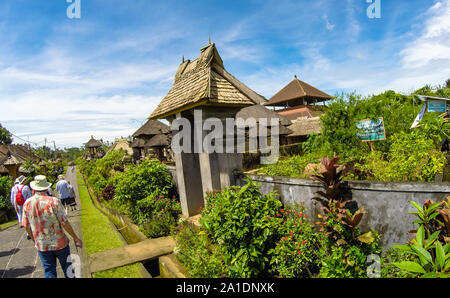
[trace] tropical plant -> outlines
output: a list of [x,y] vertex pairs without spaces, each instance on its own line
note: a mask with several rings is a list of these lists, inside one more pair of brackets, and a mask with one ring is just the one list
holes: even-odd
[[411,277],[436,278],[446,278],[450,277],[450,243],[448,243],[443,246],[438,239],[441,231],[437,231],[427,238],[425,236],[426,233],[423,225],[420,225],[413,243],[408,245],[398,245],[393,247],[410,255],[410,260],[392,264],[409,273]]
[[437,232],[439,232],[439,240],[443,242],[450,242],[450,197],[448,197],[447,200],[439,203],[435,203],[434,201],[430,200],[425,201],[422,207],[414,201],[409,202],[418,210],[415,212],[410,213],[419,217],[414,223],[419,226],[424,228],[425,233],[426,237],[430,237]]
[[343,180],[342,174],[343,174],[342,170],[337,163],[341,157],[337,156],[330,160],[328,157],[320,159],[321,164],[324,166],[325,170],[319,174],[310,176],[312,179],[321,183],[324,191],[320,191],[316,192],[319,196],[311,198],[321,203],[323,207],[329,206],[330,202],[335,201],[339,201],[343,200],[341,194],[341,190],[340,186]]

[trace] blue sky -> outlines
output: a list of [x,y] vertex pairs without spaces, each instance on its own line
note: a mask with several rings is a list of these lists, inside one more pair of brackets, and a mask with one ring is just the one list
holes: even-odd
[[294,75],[330,94],[355,91],[363,96],[391,89],[407,94],[426,84],[437,85],[450,78],[450,0],[381,0],[381,19],[369,19],[365,10],[371,4],[363,0],[272,1],[258,0],[225,1],[217,0],[151,0],[81,0],[81,19],[69,19],[65,11],[70,4],[63,0],[1,0],[0,5],[0,123],[17,136],[42,145],[44,138],[55,142],[58,147],[81,146],[91,135],[111,141],[115,138],[132,134],[146,119],[172,86],[173,77],[182,58],[195,59],[199,54],[199,49],[208,43],[208,36],[215,43],[228,71],[255,91],[269,98],[290,81]]

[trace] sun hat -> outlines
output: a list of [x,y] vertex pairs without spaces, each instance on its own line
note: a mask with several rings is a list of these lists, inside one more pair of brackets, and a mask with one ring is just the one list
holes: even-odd
[[26,179],[26,177],[22,175],[20,176],[17,178],[16,177],[15,184],[19,183],[17,184],[22,184]]
[[62,175],[58,175],[58,179],[61,180],[65,179],[64,178],[64,176]]
[[35,180],[30,183],[30,186],[33,190],[38,191],[44,191],[48,189],[52,184],[47,181],[46,176],[43,175],[39,175],[34,178],[34,179]]

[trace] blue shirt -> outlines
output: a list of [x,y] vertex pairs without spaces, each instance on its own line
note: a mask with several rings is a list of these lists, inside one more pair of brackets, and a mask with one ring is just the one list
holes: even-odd
[[65,199],[70,197],[70,192],[69,185],[66,180],[61,180],[56,183],[56,185],[55,190],[57,191],[60,199]]
[[[22,190],[22,194],[24,198],[25,201],[31,197],[32,195],[32,193],[29,187],[26,185],[15,184],[11,189],[11,194],[10,198],[12,206],[15,206],[15,201],[16,195],[21,188]],[[22,188],[23,186],[23,190]]]

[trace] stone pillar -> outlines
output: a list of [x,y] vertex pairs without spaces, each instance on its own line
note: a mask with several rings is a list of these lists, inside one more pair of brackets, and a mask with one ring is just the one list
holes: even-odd
[[176,153],[175,156],[176,170],[178,189],[182,210],[183,217],[190,217],[198,214],[201,209],[204,205],[202,182],[199,159],[198,154],[190,153]]
[[[189,120],[191,127],[191,153],[175,153],[175,158],[178,188],[184,217],[190,217],[198,214],[205,204],[204,199],[208,191],[219,190],[236,184],[234,176],[235,170],[242,170],[242,154],[232,153],[225,153],[225,147],[223,153],[208,153],[204,151],[202,146],[204,138],[209,132],[203,131],[203,122],[208,118],[218,118],[223,122],[224,134],[224,147],[225,145],[225,118],[234,118],[236,110],[219,109],[197,108],[197,115],[191,110],[178,114],[177,118],[182,117]],[[201,110],[201,117],[199,117],[199,110]]]

